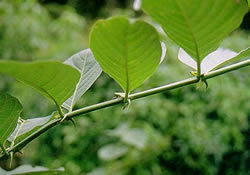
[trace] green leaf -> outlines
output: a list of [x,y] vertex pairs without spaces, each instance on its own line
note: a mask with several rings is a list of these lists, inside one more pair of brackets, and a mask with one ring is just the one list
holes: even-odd
[[0,61],[0,73],[3,73],[13,77],[22,82],[31,86],[42,94],[55,102],[58,107],[73,94],[76,85],[80,77],[79,72],[72,67],[58,62],[32,62],[30,63],[18,62]]
[[250,9],[250,0],[248,0],[248,5]]
[[60,175],[64,173],[64,168],[62,168],[50,170],[47,168],[38,166],[34,167],[33,167],[29,165],[23,165],[11,171],[6,171],[0,168],[1,175]]
[[[222,40],[235,29],[239,26],[245,14],[248,10],[248,8],[245,0],[239,0],[238,2],[234,0],[159,0],[155,1],[149,0],[143,0],[142,7],[146,13],[150,15],[156,21],[161,24],[164,30],[170,38],[183,48],[187,53],[199,63],[204,57],[216,49],[219,45]],[[200,65],[198,64],[198,70]]]
[[142,21],[129,22],[128,19],[121,17],[117,17],[106,20],[101,20],[96,23],[93,28],[91,33],[90,42],[90,47],[96,59],[104,71],[117,81],[118,83],[127,94],[139,86],[148,78],[154,73],[159,64],[162,53],[158,34],[154,28],[150,25]]
[[64,101],[63,107],[64,107],[70,111],[73,109],[74,105],[80,98],[93,84],[101,74],[102,70],[98,63],[96,62],[92,53],[90,49],[86,49],[74,55],[67,60],[66,59],[65,64],[68,64],[72,66],[76,69],[81,73],[81,77],[72,96],[65,102]]
[[6,140],[14,130],[16,127],[18,119],[19,116],[22,111],[22,106],[18,100],[16,98],[9,95],[8,94],[0,93],[0,145],[2,145],[4,144]]

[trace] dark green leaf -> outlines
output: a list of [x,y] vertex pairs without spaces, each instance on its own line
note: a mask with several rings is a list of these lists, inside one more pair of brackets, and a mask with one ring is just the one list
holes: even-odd
[[57,62],[31,62],[33,63],[16,62],[0,61],[0,73],[3,73],[13,77],[22,82],[31,86],[38,91],[43,95],[51,99],[59,106],[73,94],[76,85],[79,80],[80,76],[79,72],[70,66]]
[[0,93],[0,144],[3,145],[6,140],[14,130],[16,127],[18,119],[22,110],[22,106],[19,101],[15,98],[7,94]]

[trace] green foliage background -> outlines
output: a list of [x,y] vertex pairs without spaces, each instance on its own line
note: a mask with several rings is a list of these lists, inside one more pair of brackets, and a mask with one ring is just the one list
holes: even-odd
[[[162,175],[195,174],[208,175],[212,174],[225,175],[248,175],[250,171],[249,163],[250,159],[250,93],[249,89],[250,83],[250,72],[249,67],[208,81],[210,88],[197,90],[195,86],[191,86],[153,96],[133,102],[128,110],[122,111],[120,106],[105,109],[88,114],[77,119],[77,129],[70,123],[54,128],[30,144],[24,151],[24,155],[17,154],[13,165],[27,164],[40,165],[51,168],[65,167],[69,174],[108,175],[112,174],[117,175]],[[132,11],[131,3],[110,1],[111,6],[101,6],[97,14],[75,8],[77,1],[65,1],[64,5],[48,3],[44,1],[40,3],[33,0],[1,0],[0,5],[0,59],[29,61],[33,60],[45,60],[50,59],[63,61],[75,53],[87,47],[89,29],[94,21],[93,17],[101,15],[101,17],[120,14],[134,17],[142,14]],[[0,89],[6,91],[19,98],[24,106],[23,118],[29,118],[49,115],[54,109],[53,104],[49,102],[31,89],[5,76],[1,76]],[[189,70],[177,60],[177,47],[168,38],[164,37],[167,47],[167,57],[154,75],[142,86],[138,90],[143,90],[190,77]],[[107,76],[103,74],[89,91],[83,97],[76,107],[80,107],[111,99],[114,93],[121,91],[117,84]],[[249,46],[250,40],[250,33],[244,30],[237,30],[223,41],[222,46],[238,51]],[[116,155],[112,154],[107,150],[111,146],[118,150]],[[0,165],[5,167],[5,161]],[[126,9],[120,8],[129,5]],[[85,1],[87,5],[91,1]]]

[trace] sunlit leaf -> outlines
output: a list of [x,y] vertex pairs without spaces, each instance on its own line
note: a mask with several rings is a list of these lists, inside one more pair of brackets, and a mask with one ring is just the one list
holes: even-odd
[[200,62],[206,56],[217,48],[222,40],[235,29],[239,26],[244,16],[248,10],[248,8],[245,0],[240,0],[237,2],[234,0],[175,0],[159,0],[155,1],[149,0],[142,0],[142,7],[146,13],[153,17],[154,20],[161,24],[164,30],[170,38],[183,48],[188,54],[198,62]]
[[1,93],[0,94],[0,145],[3,145],[6,140],[14,130],[16,127],[18,119],[22,110],[22,106],[19,101],[15,98],[7,94]]
[[28,63],[20,62],[0,61],[0,73],[3,73],[13,77],[22,82],[31,86],[45,96],[52,100],[59,106],[73,94],[75,87],[80,77],[79,72],[72,67],[58,62],[32,62]]
[[74,105],[80,98],[93,84],[101,74],[102,70],[99,65],[95,60],[93,55],[90,49],[86,49],[74,55],[67,60],[66,59],[65,64],[69,64],[75,68],[81,73],[81,77],[72,96],[65,102],[64,101],[63,107],[64,107],[70,111],[72,111]]
[[142,21],[137,21],[131,22],[127,19],[122,17],[117,17],[107,20],[101,20],[96,23],[92,29],[90,43],[90,47],[96,59],[102,68],[104,72],[105,72],[118,82],[125,92],[129,93],[141,84],[154,73],[159,64],[162,53],[161,46],[158,35],[155,29],[150,25]]

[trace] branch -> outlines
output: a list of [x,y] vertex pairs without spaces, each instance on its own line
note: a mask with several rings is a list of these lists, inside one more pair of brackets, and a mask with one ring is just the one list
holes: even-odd
[[[200,81],[196,77],[192,77],[194,78],[191,78],[180,81],[166,85],[151,89],[133,94],[129,95],[129,100],[133,100],[149,96],[167,91],[190,85],[198,82]],[[74,111],[67,114],[68,118],[71,118],[84,114],[97,110],[111,106],[124,102],[122,98],[118,98],[116,99],[111,100],[101,103],[100,103],[83,108]],[[211,72],[205,75],[204,74],[203,80],[205,80],[233,71],[250,65],[250,59],[248,59],[248,60],[237,63]]]
[[[140,92],[129,95],[129,100],[134,100],[149,96],[167,91],[175,89],[186,86],[197,83],[200,81],[198,78],[194,77],[192,78],[191,78],[180,81],[166,85],[155,88]],[[73,118],[74,117],[82,116],[84,114],[94,111],[112,106],[123,103],[123,98],[119,97],[118,98],[107,101],[89,106],[67,113],[67,120],[69,120]],[[33,140],[45,132],[49,129],[60,124],[60,119],[55,119],[46,124],[40,128],[31,135],[26,138],[20,142],[10,149],[7,149],[7,153],[14,152],[18,152],[25,146]],[[244,61],[213,71],[207,74],[202,77],[203,80],[205,80],[222,75],[229,72],[240,69],[241,68],[246,67],[250,65],[250,59]],[[2,153],[1,155],[0,153],[0,160],[7,159],[8,157]]]

